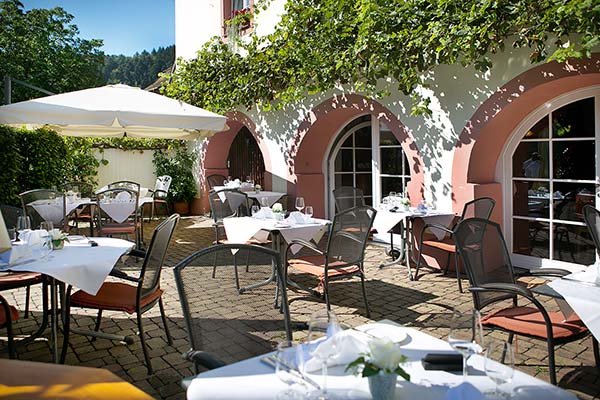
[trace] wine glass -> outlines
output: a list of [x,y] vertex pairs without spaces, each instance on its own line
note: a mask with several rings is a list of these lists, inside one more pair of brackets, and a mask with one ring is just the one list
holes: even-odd
[[54,229],[53,222],[51,221],[46,220],[42,222],[41,221],[40,228],[42,230],[44,230],[48,232],[52,231]]
[[339,335],[337,335],[342,329],[338,322],[337,316],[332,311],[326,310],[322,310],[311,315],[309,326],[308,340],[310,343],[309,352],[312,357],[321,362],[323,382],[320,390],[311,393],[308,397],[312,399],[324,400],[334,398],[327,391],[327,362],[331,359],[339,352],[339,345],[338,343]]
[[450,325],[450,332],[448,337],[448,341],[451,347],[456,351],[462,354],[463,358],[463,380],[466,380],[467,374],[467,365],[468,359],[471,355],[482,352],[483,338],[480,314],[476,309],[465,313],[453,308]]
[[251,208],[251,213],[252,217],[256,217],[254,216],[260,211],[260,207],[258,205],[254,204],[253,204]]
[[[514,370],[515,358],[512,344],[508,342],[500,341],[495,340],[490,342],[486,349],[486,356],[484,364],[485,373],[495,384],[494,398],[500,398],[505,397],[500,389],[501,384],[510,383],[514,375]],[[511,396],[507,393],[506,398]]]
[[44,228],[40,228],[42,229],[41,237],[43,241],[41,246],[40,253],[42,260],[47,260],[53,248],[52,239],[52,235],[51,237],[50,231],[44,229]]
[[305,214],[308,218],[308,220],[309,222],[312,218],[314,211],[313,207],[311,206],[306,206],[305,209]]
[[303,197],[297,197],[295,203],[295,208],[300,212],[305,206],[305,202]]
[[30,216],[19,216],[18,215],[16,228],[20,238],[24,232],[31,230],[31,221],[29,217]]
[[278,344],[276,355],[276,376],[288,386],[285,391],[278,394],[276,399],[303,399],[303,394],[291,388],[296,383],[302,383],[301,371],[303,370],[303,357],[301,345],[294,345],[287,341]]

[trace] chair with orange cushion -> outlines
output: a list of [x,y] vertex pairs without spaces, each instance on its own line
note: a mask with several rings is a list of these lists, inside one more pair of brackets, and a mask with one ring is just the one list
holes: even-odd
[[224,182],[228,179],[223,175],[218,174],[214,174],[206,177],[206,179],[209,190],[211,190],[216,186],[224,186]]
[[301,256],[288,259],[286,265],[295,270],[315,276],[319,279],[319,288],[322,288],[327,308],[330,309],[329,286],[330,281],[346,279],[358,276],[361,280],[363,297],[367,317],[370,315],[365,286],[364,262],[364,252],[369,235],[376,213],[375,209],[367,205],[363,205],[345,210],[335,215],[333,222],[330,228],[326,250],[322,251],[314,243],[298,239],[289,242],[288,251],[292,245],[299,245],[311,251],[317,255]]
[[7,332],[7,337],[9,357],[14,359],[16,356],[14,340],[14,337],[12,329],[12,322],[17,321],[18,319],[18,311],[6,301],[4,297],[0,296],[0,328],[6,328]]
[[[444,274],[446,274],[449,268],[451,256],[454,255],[455,266],[459,291],[463,293],[460,270],[453,232],[454,229],[463,219],[476,217],[477,218],[489,219],[492,211],[495,205],[495,200],[487,197],[475,199],[465,204],[461,215],[451,228],[438,224],[433,223],[425,224],[421,231],[419,243],[419,250],[415,274],[410,278],[417,281],[419,271],[421,264],[423,248],[428,247],[444,251],[448,253]],[[431,232],[439,231],[445,234],[442,239],[437,239],[433,237],[429,238],[425,236],[427,232]]]
[[[149,374],[153,373],[151,362],[145,342],[142,320],[142,314],[154,307],[158,303],[168,343],[173,344],[168,327],[161,296],[163,292],[160,288],[160,277],[163,264],[168,248],[170,240],[179,219],[179,214],[173,214],[156,227],[142,266],[139,278],[126,278],[136,285],[118,282],[105,282],[95,296],[79,290],[70,296],[71,286],[67,290],[65,306],[64,342],[60,361],[64,362],[68,345],[70,325],[70,307],[76,307],[98,309],[95,331],[99,330],[103,310],[122,311],[131,314],[136,313],[140,340]],[[123,337],[120,341],[127,341]]]
[[136,246],[139,250],[142,241],[141,234],[142,227],[138,212],[139,196],[139,192],[125,187],[116,187],[103,190],[97,193],[96,204],[96,218],[97,234],[100,236],[123,236],[128,238],[131,236],[135,237]]
[[[480,311],[501,301],[512,300],[512,306],[498,308],[482,314],[482,325],[487,328],[501,330],[508,333],[508,341],[512,342],[515,334],[542,340],[547,343],[550,378],[552,384],[556,384],[555,359],[554,350],[555,346],[581,339],[590,333],[577,315],[573,314],[567,318],[560,312],[549,312],[533,294],[529,289],[516,283],[514,269],[499,225],[486,219],[472,218],[460,222],[454,232],[459,255],[463,261],[469,281],[475,308]],[[531,275],[556,276],[564,275],[565,270],[542,269],[530,271]],[[600,358],[597,340],[592,337],[595,360],[598,367]],[[517,301],[520,296],[532,303],[527,306],[520,306]]]

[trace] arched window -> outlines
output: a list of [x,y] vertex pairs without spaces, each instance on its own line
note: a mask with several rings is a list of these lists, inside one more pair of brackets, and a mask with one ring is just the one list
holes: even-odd
[[596,161],[600,118],[599,107],[600,94],[577,99],[570,99],[560,102],[549,112],[534,123],[523,133],[512,153],[511,165],[512,169],[510,188],[505,187],[511,194],[511,220],[512,248],[515,258],[523,260],[524,264],[541,265],[543,260],[588,265],[595,261],[595,248],[583,220],[582,209],[586,204],[596,205],[596,194],[598,166]]

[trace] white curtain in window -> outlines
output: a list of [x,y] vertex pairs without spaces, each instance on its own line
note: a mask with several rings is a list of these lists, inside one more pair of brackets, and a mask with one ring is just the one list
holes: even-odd
[[232,10],[240,10],[246,8],[250,6],[250,0],[232,0]]

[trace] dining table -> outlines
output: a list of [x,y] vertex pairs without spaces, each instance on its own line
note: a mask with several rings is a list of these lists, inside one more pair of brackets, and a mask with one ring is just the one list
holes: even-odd
[[96,294],[120,258],[134,247],[134,243],[122,239],[102,237],[89,237],[71,235],[62,249],[52,251],[48,254],[43,254],[41,250],[41,244],[14,243],[11,252],[10,258],[0,265],[0,271],[27,272],[37,272],[42,274],[50,280],[51,333],[53,360],[58,363],[58,345],[57,341],[58,327],[58,319],[57,315],[58,305],[57,282],[61,282],[78,288],[92,295]]
[[[250,198],[257,201],[259,204],[270,207],[287,194],[286,193],[280,192],[260,190],[259,191],[253,190],[248,191],[243,191]],[[226,197],[223,191],[225,189],[241,189],[240,187],[216,186],[212,189],[218,193],[219,197],[223,203],[224,201],[225,203]],[[236,207],[232,207],[233,209],[238,208]],[[264,202],[266,204],[261,204]]]
[[[422,360],[428,353],[455,354],[447,342],[413,328],[403,326],[387,319],[351,328],[342,332],[349,339],[341,343],[352,344],[353,348],[338,350],[345,355],[333,360],[327,371],[327,391],[334,394],[336,398],[351,399],[371,399],[368,380],[346,371],[346,365],[368,347],[368,341],[375,337],[393,341],[407,359],[402,367],[410,376],[410,382],[398,377],[395,389],[395,399],[437,400],[454,399],[476,400],[484,398],[483,394],[495,390],[495,383],[485,375],[485,356],[476,354],[468,358],[468,375],[465,380],[478,390],[463,398],[457,391],[463,382],[462,371],[425,370]],[[198,374],[191,381],[187,390],[187,400],[211,399],[215,400],[240,398],[249,399],[273,399],[286,390],[286,384],[279,380],[271,363],[264,362],[270,358],[271,353],[247,359],[239,362]],[[556,399],[575,400],[576,396],[560,388],[515,369],[512,381],[501,386],[503,391],[510,391],[511,399],[524,400],[551,400]],[[303,371],[309,380],[319,385],[324,384],[318,368]],[[310,385],[297,385],[293,387],[305,394],[314,389]]]
[[[228,242],[231,243],[243,244],[254,238],[264,242],[271,236],[272,248],[284,257],[283,253],[286,249],[285,244],[297,239],[310,240],[317,242],[322,238],[331,222],[327,219],[313,218],[298,216],[299,212],[293,212],[288,219],[279,220],[272,218],[238,217],[230,217],[222,219]],[[241,292],[263,286],[275,280],[276,276],[276,269],[273,265],[271,274],[265,281],[254,284],[245,288],[240,289]],[[300,250],[300,246],[292,245],[289,250],[295,254]]]
[[[390,241],[392,261],[380,264],[380,268],[400,264],[404,259],[409,279],[413,281],[413,277],[410,264],[412,260],[411,255],[411,249],[414,244],[411,239],[416,235],[413,231],[414,221],[417,218],[426,219],[425,223],[433,223],[445,226],[449,226],[455,218],[455,213],[429,208],[391,206],[388,204],[380,204],[377,208],[377,213],[372,227],[379,233],[390,232]],[[404,254],[398,257],[393,257],[394,251],[393,239],[394,233],[394,229],[398,226],[400,226]],[[432,233],[440,240],[447,234],[444,231],[432,229]]]

